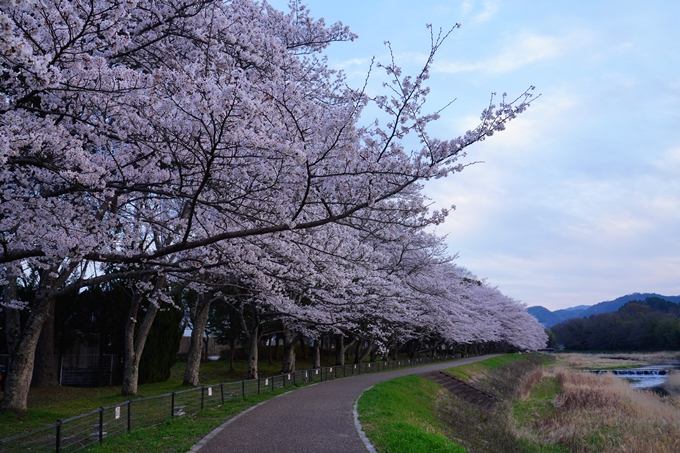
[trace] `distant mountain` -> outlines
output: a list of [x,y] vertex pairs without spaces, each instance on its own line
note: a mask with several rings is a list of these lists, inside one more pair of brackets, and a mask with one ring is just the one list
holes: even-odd
[[612,301],[605,301],[592,306],[580,314],[580,317],[589,317],[595,314],[605,313],[617,311],[621,307],[628,302],[635,300],[643,301],[649,297],[653,297],[669,301],[677,304],[680,303],[680,296],[665,296],[653,293],[635,293],[620,297]]
[[557,310],[553,312],[561,317],[565,320],[582,316],[580,315],[592,306],[584,305],[579,305],[579,306],[563,309]]
[[529,308],[528,306],[527,311],[539,321],[539,323],[543,325],[547,328],[549,328],[566,320],[577,316],[571,316],[566,318],[555,312],[552,312],[546,308],[541,306],[534,306]]
[[628,295],[620,297],[612,301],[601,302],[591,306],[583,305],[557,310],[553,312],[542,306],[536,306],[528,307],[527,311],[536,318],[543,325],[548,328],[567,320],[578,317],[589,317],[595,314],[614,312],[630,301],[636,300],[643,301],[648,298],[653,297],[680,304],[680,296],[665,296],[654,293],[633,293]]

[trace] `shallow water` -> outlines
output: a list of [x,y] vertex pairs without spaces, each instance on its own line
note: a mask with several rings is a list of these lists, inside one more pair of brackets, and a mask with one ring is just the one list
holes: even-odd
[[671,369],[680,369],[680,362],[665,362],[637,368],[614,370],[587,370],[596,374],[611,373],[630,381],[633,387],[641,389],[649,389],[661,386],[667,378]]

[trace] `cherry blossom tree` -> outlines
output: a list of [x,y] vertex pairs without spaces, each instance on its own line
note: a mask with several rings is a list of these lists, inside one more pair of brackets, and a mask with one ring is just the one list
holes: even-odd
[[[11,358],[12,368],[1,408],[24,409],[37,340],[56,295],[110,279],[128,277],[148,278],[150,291],[171,274],[188,274],[219,265],[220,256],[206,251],[248,238],[324,227],[332,224],[390,235],[390,224],[416,228],[443,221],[447,211],[429,213],[417,183],[461,171],[459,159],[470,145],[493,134],[526,109],[532,98],[530,90],[511,102],[503,96],[483,110],[479,126],[452,140],[430,138],[425,127],[439,115],[423,113],[429,66],[447,34],[433,34],[430,56],[419,75],[405,77],[394,62],[381,66],[390,78],[388,95],[370,98],[363,91],[346,88],[341,74],[331,71],[317,53],[331,43],[355,38],[346,27],[313,20],[303,6],[287,14],[251,0],[216,2],[205,0],[72,0],[8,2],[0,13],[0,97],[0,182],[0,264],[7,284],[28,265],[42,269],[38,292]],[[359,126],[361,111],[371,101],[391,119],[384,125]],[[141,354],[143,335],[125,347],[133,357]],[[401,143],[412,133],[423,146],[412,150]],[[22,302],[6,297],[3,304],[19,309]],[[104,274],[101,267],[113,264],[122,271]],[[143,327],[153,322],[153,308],[146,313]],[[132,381],[123,392],[134,393]],[[284,298],[278,290],[268,296]],[[138,322],[132,309],[130,323]]]

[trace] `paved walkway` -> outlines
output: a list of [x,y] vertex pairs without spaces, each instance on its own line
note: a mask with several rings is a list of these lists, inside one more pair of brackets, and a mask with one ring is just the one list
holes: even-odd
[[227,422],[207,436],[205,444],[198,443],[191,451],[201,453],[320,453],[350,453],[367,451],[354,424],[353,407],[356,400],[364,391],[379,382],[410,374],[417,374],[466,364],[482,360],[493,356],[481,356],[402,369],[339,379],[301,388],[268,400]]

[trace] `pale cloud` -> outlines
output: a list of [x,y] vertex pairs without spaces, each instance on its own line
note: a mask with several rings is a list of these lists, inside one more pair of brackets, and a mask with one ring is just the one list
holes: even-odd
[[[480,8],[476,8],[478,2],[474,0],[466,0],[462,2],[460,9],[463,16],[469,16],[473,14],[471,18],[473,22],[478,23],[486,22],[494,16],[499,10],[499,0],[485,0],[481,2]],[[481,11],[477,10],[481,9]]]
[[434,71],[444,73],[476,72],[476,71],[495,74],[511,72],[539,61],[556,58],[567,52],[583,45],[589,40],[588,34],[581,32],[560,37],[530,34],[523,34],[513,39],[509,44],[505,45],[498,55],[478,62],[447,62],[435,63],[433,67]]
[[680,146],[674,147],[663,152],[659,158],[652,161],[652,164],[655,169],[664,173],[674,173],[680,177]]
[[363,66],[368,67],[370,60],[363,58],[352,58],[350,59],[332,63],[335,69],[347,70],[346,69],[358,66]]
[[498,12],[499,8],[499,1],[487,0],[483,2],[483,11],[473,17],[473,20],[478,23],[484,22],[488,20],[492,17]]
[[474,2],[469,0],[467,0],[462,2],[461,7],[461,12],[463,16],[467,16],[470,12],[474,6]]

